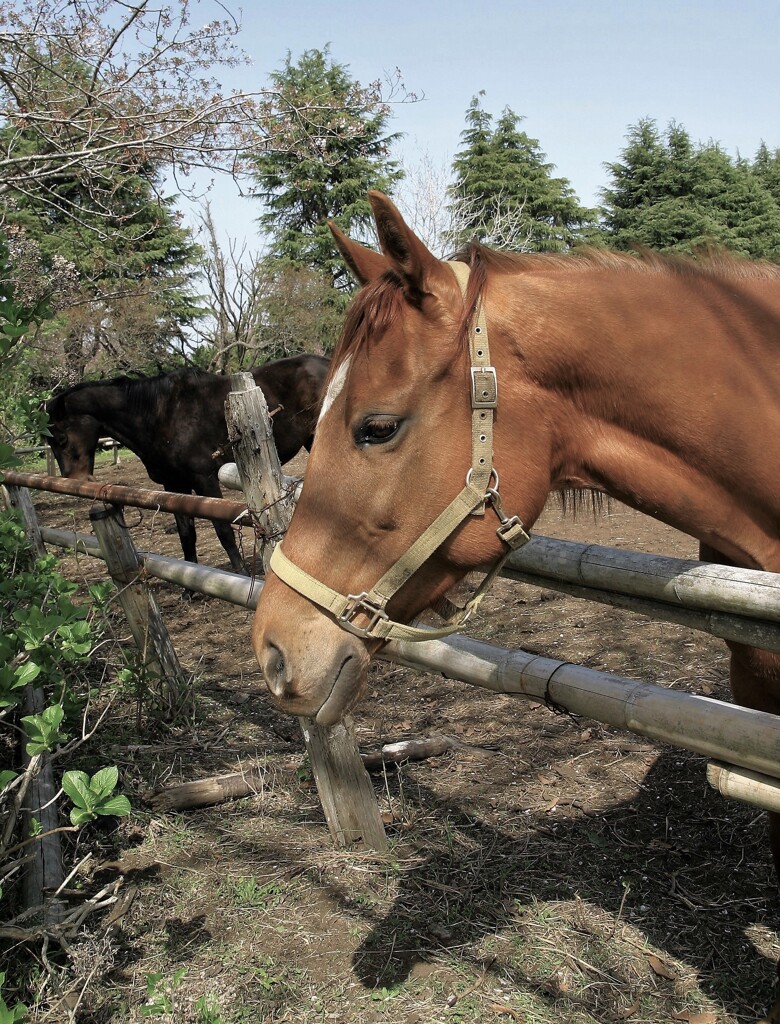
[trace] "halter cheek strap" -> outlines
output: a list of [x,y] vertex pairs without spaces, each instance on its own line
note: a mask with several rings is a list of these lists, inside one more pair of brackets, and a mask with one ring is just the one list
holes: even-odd
[[[493,466],[493,422],[498,399],[496,371],[491,364],[483,305],[480,297],[469,332],[471,404],[472,408],[472,460],[463,489],[412,545],[387,571],[370,591],[347,595],[342,595],[300,568],[285,556],[280,545],[275,548],[269,566],[286,584],[334,616],[341,628],[363,638],[421,641],[443,637],[457,631],[477,608],[493,580],[512,551],[524,545],[530,539],[518,516],[508,517],[504,514],[498,490],[498,475]],[[445,627],[431,629],[411,626],[391,620],[385,610],[388,602],[459,525],[471,515],[483,516],[489,504],[499,519],[497,534],[507,546],[507,551],[490,570],[469,602]],[[466,264],[452,261],[448,264],[455,274],[464,298],[470,270]],[[367,625],[358,625],[355,620],[359,616],[368,617]]]

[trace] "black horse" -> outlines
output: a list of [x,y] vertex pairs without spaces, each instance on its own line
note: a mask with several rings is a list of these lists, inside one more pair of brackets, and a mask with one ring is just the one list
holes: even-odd
[[[63,477],[86,479],[93,477],[95,452],[100,436],[108,434],[139,455],[151,480],[173,492],[221,497],[217,470],[232,458],[224,412],[225,400],[230,389],[230,378],[186,368],[150,378],[121,377],[105,381],[80,383],[47,401],[51,446]],[[251,371],[273,414],[273,434],[281,463],[290,460],[302,447],[310,449],[318,414],[320,395],[329,360],[316,355],[300,355],[265,364]],[[176,521],[184,558],[196,562],[196,535],[193,517],[177,514]],[[236,572],[246,571],[230,524],[214,522],[214,528]]]

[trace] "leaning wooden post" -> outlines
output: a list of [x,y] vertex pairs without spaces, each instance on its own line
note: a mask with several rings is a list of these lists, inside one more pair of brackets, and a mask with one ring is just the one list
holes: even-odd
[[90,519],[109,572],[118,590],[118,597],[147,670],[160,681],[158,697],[166,716],[173,717],[181,705],[188,688],[187,677],[179,662],[155,599],[148,587],[141,582],[142,564],[125,524],[121,506],[97,504],[90,511]]
[[[335,841],[342,847],[358,841],[373,849],[383,851],[388,848],[384,828],[369,776],[362,763],[351,723],[348,719],[331,728],[319,727],[312,719],[299,718],[304,739],[328,826]],[[226,415],[229,437],[240,474],[247,503],[266,530],[262,561],[266,569],[274,547],[287,528],[293,511],[293,499],[284,483],[264,394],[248,372],[231,375],[231,391],[226,402]]]

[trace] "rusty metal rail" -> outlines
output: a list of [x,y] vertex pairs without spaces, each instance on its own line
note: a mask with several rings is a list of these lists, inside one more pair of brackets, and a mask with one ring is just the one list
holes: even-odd
[[64,494],[133,507],[183,514],[213,520],[249,525],[251,521],[247,503],[196,495],[187,495],[141,488],[87,481],[72,480],[66,478],[5,470],[3,474],[3,482],[13,486]]

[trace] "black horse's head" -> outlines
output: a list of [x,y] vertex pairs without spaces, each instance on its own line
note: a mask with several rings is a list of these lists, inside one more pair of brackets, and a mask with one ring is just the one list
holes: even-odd
[[50,444],[63,477],[78,479],[93,479],[95,454],[101,432],[99,422],[93,416],[68,409],[67,396],[63,394],[50,399],[46,404],[46,410],[49,420],[49,435],[43,439]]

